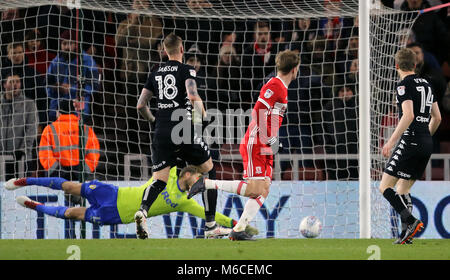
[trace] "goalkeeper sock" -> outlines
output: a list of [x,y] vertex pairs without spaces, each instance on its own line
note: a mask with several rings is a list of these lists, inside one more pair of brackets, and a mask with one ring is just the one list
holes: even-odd
[[383,195],[388,201],[391,205],[400,215],[402,222],[406,222],[407,224],[411,224],[415,222],[416,219],[412,216],[411,212],[408,210],[407,206],[396,192],[391,188],[387,188],[384,192]]
[[243,181],[235,180],[236,181],[215,180],[206,180],[205,183],[205,188],[208,189],[217,189],[231,193],[234,193],[243,196],[245,196],[246,189],[247,187],[247,183]]
[[66,179],[57,177],[47,177],[37,178],[29,177],[31,178],[26,178],[26,181],[27,185],[35,185],[47,187],[56,190],[62,190],[62,184],[67,181]]
[[40,204],[36,206],[35,210],[42,213],[59,218],[65,219],[65,217],[64,215],[68,207],[62,206],[48,206],[41,204]]
[[165,188],[167,183],[161,180],[154,180],[150,186],[146,188],[144,192],[140,208],[140,210],[144,212],[144,213],[147,218],[147,214],[151,206],[158,196],[164,189]]
[[[215,189],[208,189],[203,193],[202,197],[205,208],[205,217],[206,225],[209,229],[210,228],[214,227],[216,223],[215,220],[216,209],[217,201],[217,190]],[[206,176],[210,179],[215,179],[216,175],[215,168],[214,168],[210,170]]]
[[244,208],[244,210],[238,222],[234,227],[233,230],[236,232],[244,231],[249,222],[254,218],[263,204],[265,200],[265,198],[261,195],[255,198],[249,198]]

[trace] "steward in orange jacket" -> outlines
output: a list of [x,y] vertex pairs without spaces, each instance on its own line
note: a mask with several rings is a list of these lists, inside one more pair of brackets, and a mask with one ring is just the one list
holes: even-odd
[[[79,135],[80,129],[79,117],[76,114],[74,105],[78,101],[68,100],[64,100],[60,102],[56,121],[45,127],[42,134],[39,147],[39,160],[43,167],[48,171],[48,175],[55,174],[54,171],[59,171],[58,176],[71,180],[76,180],[79,178],[69,178],[80,172],[80,139]],[[100,147],[99,142],[92,128],[86,125],[83,126],[84,137],[82,145],[84,148],[84,170],[89,173],[94,171],[97,166],[100,155],[99,150]]]

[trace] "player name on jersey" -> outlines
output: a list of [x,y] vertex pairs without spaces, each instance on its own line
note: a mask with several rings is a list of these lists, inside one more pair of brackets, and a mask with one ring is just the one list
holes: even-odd
[[157,71],[158,72],[173,72],[178,71],[178,66],[162,66],[164,67],[159,67]]

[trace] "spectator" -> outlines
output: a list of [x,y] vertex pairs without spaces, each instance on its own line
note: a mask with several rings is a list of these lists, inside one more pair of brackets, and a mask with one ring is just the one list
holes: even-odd
[[330,86],[334,84],[334,69],[333,62],[328,61],[326,51],[326,39],[322,36],[318,36],[312,41],[307,43],[306,51],[303,57],[302,55],[304,64],[310,65],[312,72],[321,77],[323,85]]
[[442,99],[444,95],[446,87],[446,82],[444,77],[440,71],[435,69],[430,66],[428,62],[424,60],[424,54],[423,49],[421,45],[417,43],[412,43],[406,47],[411,49],[415,52],[417,61],[416,66],[416,72],[421,78],[425,78],[431,85],[433,90],[433,94],[438,103],[441,110],[442,110]]
[[236,36],[237,38],[236,32],[232,31],[233,32],[224,32],[224,34],[222,36],[222,45],[220,46],[229,45],[230,45],[234,47],[234,45],[236,41]]
[[351,64],[353,60],[358,58],[358,42],[359,44],[358,36],[354,35],[348,40],[348,44],[344,51],[339,51],[337,52],[336,63],[336,69],[337,73],[346,73],[350,72],[350,70]]
[[37,132],[37,110],[34,101],[26,97],[23,93],[20,76],[11,73],[4,76],[3,85],[4,90],[1,98],[0,109],[0,155],[12,155],[14,158],[14,163],[6,166],[7,181],[9,176],[14,177],[23,177],[25,174],[18,174],[18,168],[15,164],[24,159],[26,166],[26,171],[33,171],[33,158],[32,154]]
[[7,47],[7,58],[2,61],[2,76],[4,80],[10,73],[18,75],[21,80],[21,84],[25,97],[33,100],[36,104],[39,116],[40,131],[46,125],[48,104],[47,95],[45,91],[44,78],[36,73],[35,69],[27,65],[26,59],[24,51],[23,43],[10,43]]
[[[447,45],[445,41],[442,41],[442,38],[446,38],[447,32],[446,28],[440,17],[433,12],[421,13],[414,22],[412,29],[415,34],[417,42],[423,45],[423,49],[432,53],[436,56],[440,64],[443,62],[450,46]],[[416,11],[431,7],[427,0],[405,0],[399,8],[404,11]]]
[[306,18],[302,18],[298,19],[294,19],[292,28],[292,32],[290,40],[290,45],[291,43],[290,50],[297,50],[301,53],[305,51],[305,46],[307,42],[311,41],[315,38],[317,31],[317,20]]
[[450,80],[447,84],[447,86],[445,94],[443,98],[443,104],[442,106],[445,113],[450,114]]
[[1,32],[1,57],[5,56],[7,53],[6,46],[10,43],[23,41],[23,31],[25,28],[25,22],[23,16],[23,11],[18,8],[13,8],[11,9],[6,9],[1,12],[0,28]]
[[345,76],[345,83],[356,84],[358,80],[359,68],[359,61],[357,57],[350,62],[349,73],[346,73]]
[[[403,29],[398,32],[399,33],[399,37],[398,44],[401,46],[406,46],[416,44],[420,45],[421,44],[416,42],[416,38],[413,30],[409,29]],[[426,63],[430,65],[430,67],[440,70],[441,68],[435,56],[431,53],[425,50],[423,50],[424,60]]]
[[196,44],[193,44],[185,54],[185,58],[186,64],[190,65],[194,67],[196,72],[196,77],[197,89],[200,96],[202,100],[206,100],[206,85],[207,87],[206,79],[206,75],[204,55],[201,51]]
[[45,42],[44,38],[41,33],[38,29],[33,29],[28,31],[25,35],[25,54],[28,61],[28,65],[32,65],[39,74],[45,75],[49,66],[51,61],[55,58],[56,54],[47,51],[45,46]]
[[248,88],[256,92],[258,84],[260,84],[264,77],[268,76],[274,70],[275,62],[275,57],[279,49],[279,44],[274,43],[271,39],[269,22],[264,21],[259,21],[255,23],[254,32],[255,41],[248,47],[244,51],[242,58],[242,77],[251,83],[245,85],[244,89]]
[[159,38],[162,34],[162,24],[160,20],[153,16],[143,15],[139,14],[149,8],[149,4],[148,0],[134,0],[132,7],[137,13],[130,13],[127,18],[118,25],[116,36],[116,45],[119,57],[120,57],[119,66],[121,70],[120,78],[127,83],[127,94],[130,94],[137,98],[140,92],[137,84],[142,84],[146,81],[151,65],[149,65],[151,51],[155,46]]
[[84,101],[84,108],[82,113],[83,121],[91,123],[91,104],[93,95],[99,86],[98,82],[99,78],[98,68],[93,58],[83,51],[79,51],[76,40],[76,31],[66,30],[60,35],[60,50],[57,56],[52,60],[47,73],[47,94],[50,100],[49,115],[49,120],[52,121],[56,120],[56,113],[60,99],[78,99]]
[[149,8],[150,2],[147,0],[134,0],[132,6],[136,13],[130,13],[127,18],[120,23],[117,29],[115,38],[118,58],[118,66],[120,70],[119,79],[119,83],[116,83],[116,88],[123,88],[124,96],[118,98],[125,98],[124,102],[125,106],[124,110],[126,121],[126,134],[128,147],[126,152],[141,153],[141,147],[139,143],[149,143],[149,135],[150,127],[148,122],[139,118],[136,108],[137,101],[141,91],[153,66],[152,63],[158,64],[155,57],[156,46],[159,41],[163,31],[163,25],[160,19],[155,16],[143,15],[142,13]]
[[[330,154],[358,154],[358,109],[353,87],[349,86],[340,86],[336,88],[337,98],[335,98],[326,105],[323,111],[325,146],[326,152]],[[332,180],[339,179],[358,180],[358,160],[349,160],[327,160],[327,169],[328,179]]]
[[211,93],[207,96],[208,103],[216,103],[212,107],[217,108],[223,112],[227,109],[241,109],[246,110],[250,108],[251,98],[247,91],[241,91],[241,78],[238,70],[240,66],[240,61],[238,56],[234,47],[230,45],[223,45],[220,50],[219,55],[219,61],[217,67],[212,71],[208,88],[211,89]]
[[[92,128],[86,125],[81,126],[77,112],[81,111],[83,107],[82,101],[63,99],[59,101],[57,112],[57,120],[47,126],[43,131],[39,146],[39,161],[47,172],[47,176],[57,177],[61,177],[69,180],[76,181],[81,179],[81,170],[84,169],[85,174],[90,174],[94,172],[98,164],[99,156],[99,142]],[[84,153],[80,153],[80,147],[84,146]],[[80,137],[80,131],[84,133],[84,138]],[[79,142],[81,138],[84,142]]]

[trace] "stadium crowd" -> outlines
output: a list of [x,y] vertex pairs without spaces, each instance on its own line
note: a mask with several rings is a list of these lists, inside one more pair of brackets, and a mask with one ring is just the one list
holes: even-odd
[[[96,175],[123,176],[122,166],[125,153],[150,154],[150,124],[138,116],[136,104],[149,72],[168,59],[161,46],[165,35],[174,32],[185,40],[185,62],[196,67],[198,90],[208,109],[217,109],[222,112],[241,109],[245,111],[252,107],[263,83],[275,75],[275,54],[284,49],[297,50],[301,58],[300,74],[288,89],[288,110],[279,134],[285,153],[356,154],[358,149],[358,18],[346,17],[284,19],[233,19],[170,17],[151,16],[145,13],[151,3],[146,0],[128,0],[134,12],[129,14],[83,9],[77,10],[58,5],[4,10],[1,15],[1,75],[2,87],[0,119],[0,155],[12,155],[17,161],[24,157],[28,175],[43,175],[50,171],[42,166],[38,153],[43,129],[56,119],[59,103],[64,99],[80,99],[85,106],[80,109],[83,123],[92,126],[99,140],[101,153]],[[418,58],[417,73],[430,81],[443,114],[442,124],[435,136],[434,152],[450,153],[450,8],[420,15],[407,36],[399,36],[398,41],[414,50]],[[358,165],[356,160],[303,160],[299,166],[305,170],[313,169],[313,179],[358,179]],[[405,11],[421,10],[441,1],[413,0],[390,1],[384,0],[383,5]],[[238,152],[233,145],[211,145],[215,161],[220,152]],[[214,1],[186,1],[185,6],[192,9],[207,8],[214,5]],[[221,171],[243,171],[240,166],[215,162]],[[384,130],[395,126],[395,120],[384,119],[380,125]],[[282,179],[289,179],[290,162],[284,162],[281,167],[285,174]],[[6,174],[15,177],[18,167],[10,164]],[[393,103],[385,108],[386,118],[392,117]],[[26,104],[19,109],[14,109],[15,104]],[[318,177],[316,169],[324,170]],[[30,135],[38,136],[30,141]]]

